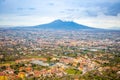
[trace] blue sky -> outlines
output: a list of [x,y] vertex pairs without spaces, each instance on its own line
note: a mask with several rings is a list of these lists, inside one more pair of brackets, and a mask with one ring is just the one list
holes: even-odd
[[80,24],[82,24],[93,27],[106,28],[112,28],[110,27],[116,28],[120,28],[120,0],[0,0],[0,25],[2,25],[9,26],[7,25],[14,26],[31,26],[41,24],[48,23],[56,19],[68,20],[76,22]]

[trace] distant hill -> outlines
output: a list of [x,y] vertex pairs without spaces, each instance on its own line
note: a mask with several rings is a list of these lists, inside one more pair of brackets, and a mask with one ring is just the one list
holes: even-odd
[[94,28],[83,25],[70,21],[54,20],[56,21],[50,22],[52,23],[45,24],[34,26],[32,27],[35,28],[45,29],[49,29],[62,30],[74,30],[87,29],[96,29]]

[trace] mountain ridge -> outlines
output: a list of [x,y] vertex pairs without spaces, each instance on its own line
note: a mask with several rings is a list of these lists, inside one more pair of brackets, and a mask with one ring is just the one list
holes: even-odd
[[95,28],[90,27],[83,25],[79,24],[72,21],[63,21],[59,19],[57,20],[56,20],[52,22],[45,24],[38,25],[36,26],[32,26],[32,28],[46,29],[50,29],[61,30],[73,30],[86,29],[97,29]]

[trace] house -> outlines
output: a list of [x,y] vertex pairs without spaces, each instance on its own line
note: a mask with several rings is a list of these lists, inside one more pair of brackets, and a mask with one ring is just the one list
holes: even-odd
[[39,77],[41,73],[41,71],[36,70],[32,71],[34,72],[34,76],[37,77]]
[[0,72],[0,80],[8,80],[8,76],[4,73],[6,72]]
[[42,66],[49,66],[49,64],[47,63],[42,62],[44,61],[34,60],[30,62],[33,64],[36,64]]
[[27,75],[23,72],[19,72],[18,74],[18,78],[19,77],[23,79],[27,76],[24,75]]
[[30,72],[33,70],[32,67],[27,67],[26,66],[25,71]]

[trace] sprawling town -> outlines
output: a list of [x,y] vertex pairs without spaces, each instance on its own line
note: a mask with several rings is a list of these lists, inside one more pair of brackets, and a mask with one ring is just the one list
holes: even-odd
[[71,31],[58,30],[54,31],[55,30],[50,30],[26,29],[7,29],[1,28],[0,31],[0,80],[119,80],[120,78],[120,31],[112,31],[108,30],[98,31],[85,30]]

